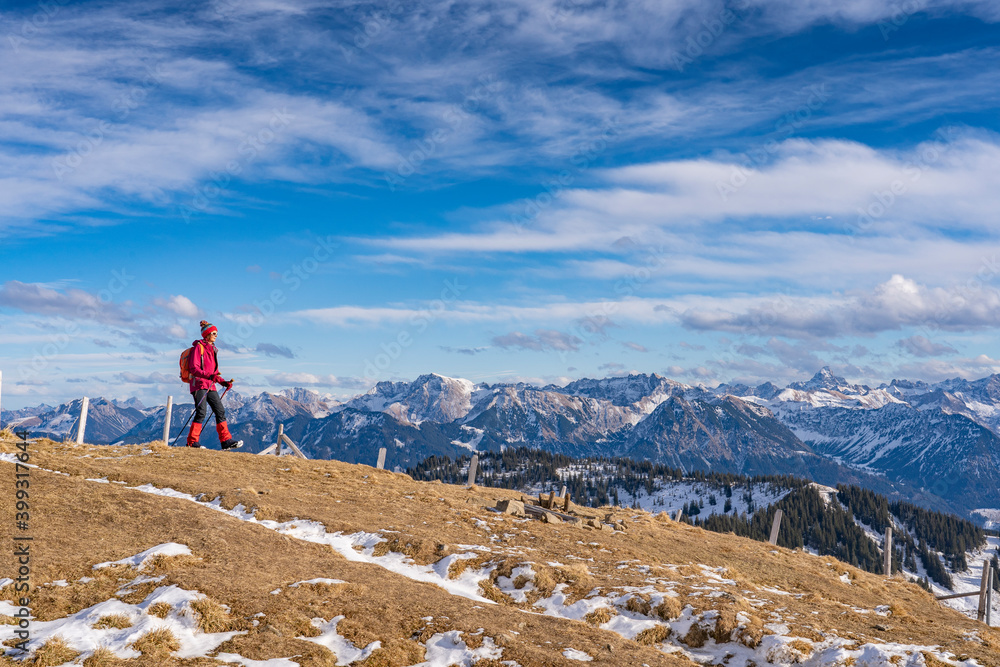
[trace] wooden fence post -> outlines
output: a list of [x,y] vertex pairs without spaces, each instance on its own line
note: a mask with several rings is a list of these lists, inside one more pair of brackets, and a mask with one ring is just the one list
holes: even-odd
[[892,557],[892,527],[890,526],[886,528],[884,543],[884,576],[891,577]]
[[279,423],[277,436],[276,443],[276,455],[280,457],[282,454],[282,441],[284,433],[283,432],[284,430],[283,423]]
[[977,620],[984,621],[986,614],[986,604],[988,589],[991,564],[987,559],[984,563],[981,581],[981,587],[979,597],[979,604],[977,612]]
[[780,528],[783,512],[781,509],[777,509],[773,521],[769,541],[771,545],[777,545],[777,540]]
[[683,513],[683,509],[678,509],[676,513],[675,520],[679,522],[681,519]]
[[85,396],[82,400],[78,429],[76,440],[76,444],[83,444],[89,405],[89,398]]
[[384,469],[384,467],[387,450],[385,447],[379,449],[376,468],[379,469]]
[[985,623],[989,626],[991,625],[991,618],[992,596],[994,572],[990,562],[989,575],[987,578],[986,605]]
[[[2,370],[0,370],[0,399],[2,399]],[[0,411],[0,429],[2,429],[2,411]],[[2,400],[0,400],[0,408],[2,408]]]
[[309,460],[304,454],[290,438],[282,432],[280,440],[286,444],[292,449],[293,453],[303,459]]
[[474,454],[470,462],[468,477],[468,481],[467,486],[473,486],[475,479],[476,475],[476,471],[478,464],[479,459],[478,454]]
[[168,396],[165,412],[165,417],[163,431],[163,439],[165,443],[169,445],[170,441],[169,439],[170,433],[173,401],[172,396]]

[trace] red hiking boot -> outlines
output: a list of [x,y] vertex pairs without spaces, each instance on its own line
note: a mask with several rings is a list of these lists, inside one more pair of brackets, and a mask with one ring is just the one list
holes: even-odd
[[230,433],[226,422],[218,422],[216,426],[222,450],[236,449],[243,446],[243,441],[234,439]]

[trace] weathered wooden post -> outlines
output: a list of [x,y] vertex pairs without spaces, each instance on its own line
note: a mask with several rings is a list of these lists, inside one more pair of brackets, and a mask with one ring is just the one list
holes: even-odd
[[476,475],[476,471],[478,464],[479,459],[478,454],[474,454],[471,459],[469,468],[468,477],[468,481],[467,486],[473,486],[475,479]]
[[989,627],[991,624],[991,618],[992,596],[994,573],[991,563],[989,569],[989,574],[987,578],[986,607],[986,613],[985,622]]
[[678,509],[676,513],[675,520],[679,522],[680,521],[683,514],[683,509]]
[[[0,370],[0,399],[2,399],[2,370]],[[2,400],[0,400],[0,429],[2,429]]]
[[563,512],[568,513],[570,505],[570,494],[564,492]]
[[886,528],[884,543],[884,576],[891,577],[892,557],[892,527],[890,526]]
[[172,396],[168,396],[165,412],[165,417],[163,431],[163,439],[166,444],[169,444],[169,438],[171,425],[172,409]]
[[562,485],[560,492],[558,497],[562,498],[565,497],[567,491],[567,487],[566,485]]
[[981,587],[979,597],[979,604],[977,612],[977,620],[984,621],[986,616],[986,601],[988,596],[989,580],[991,565],[990,561],[986,560],[984,563],[981,581]]
[[379,469],[384,469],[384,467],[387,450],[385,447],[379,449],[376,468]]
[[286,435],[282,432],[280,437],[280,441],[282,441],[290,447],[294,454],[300,457],[300,458],[308,460],[308,458],[304,454],[290,438]]
[[780,528],[783,512],[781,509],[777,509],[773,521],[769,541],[771,545],[777,545],[777,540]]
[[83,444],[89,405],[89,398],[85,396],[82,400],[78,429],[76,439],[76,444]]
[[282,454],[282,441],[284,433],[283,434],[284,429],[283,424],[279,422],[278,428],[276,444],[276,455],[280,457]]

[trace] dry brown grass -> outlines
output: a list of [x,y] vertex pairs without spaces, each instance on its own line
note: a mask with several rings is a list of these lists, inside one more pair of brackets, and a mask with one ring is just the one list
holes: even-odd
[[197,615],[199,628],[206,633],[213,633],[222,632],[230,630],[232,624],[229,615],[226,611],[220,604],[209,598],[206,597],[195,600],[190,603],[190,607]]
[[422,565],[428,565],[436,562],[450,553],[446,545],[431,539],[423,539],[404,536],[394,535],[385,541],[377,543],[373,549],[374,556],[383,556],[390,552],[402,553],[409,557],[416,563]]
[[601,607],[587,614],[584,619],[589,625],[599,626],[611,620],[616,614],[612,608],[606,607]]
[[191,566],[202,561],[202,559],[194,555],[185,555],[167,556],[162,554],[158,554],[143,565],[140,570],[147,574],[155,576],[179,569]]
[[179,642],[170,630],[166,628],[160,628],[146,633],[137,639],[131,646],[145,656],[160,659],[169,658],[169,654],[181,648]]
[[682,610],[682,605],[679,599],[671,596],[667,596],[651,611],[658,617],[666,621],[671,621],[680,617]]
[[113,615],[106,615],[99,618],[92,626],[97,629],[103,629],[112,628],[123,629],[131,627],[133,623],[132,619],[127,615],[123,614],[115,614]]
[[644,598],[643,596],[633,595],[626,602],[625,607],[628,611],[643,615],[649,615],[651,612],[651,606],[649,600]]
[[423,662],[425,658],[424,648],[415,642],[408,640],[399,640],[390,642],[376,650],[364,661],[354,664],[360,667],[405,667]]
[[486,598],[500,604],[507,604],[511,602],[510,598],[505,594],[490,580],[486,579],[479,583],[480,593]]
[[447,576],[451,579],[457,579],[464,572],[469,569],[480,569],[486,565],[496,557],[492,554],[488,553],[478,555],[474,558],[469,558],[457,560],[450,564]]
[[148,607],[146,612],[150,615],[165,619],[171,612],[173,608],[169,603],[163,602],[158,602]]
[[926,652],[922,652],[926,667],[949,667],[949,664],[941,661],[936,658],[932,655]]
[[708,632],[698,623],[693,623],[689,631],[681,640],[690,647],[695,648],[699,648],[703,647],[709,638]]
[[[808,659],[813,654],[813,648],[811,644],[802,640],[794,640],[787,645],[792,649],[802,655],[804,659]],[[891,663],[896,657],[902,659],[901,656],[894,656],[890,660]]]
[[[586,531],[577,526],[505,520],[502,525],[484,508],[505,497],[519,498],[514,492],[414,482],[404,475],[328,461],[301,461],[234,454],[223,461],[218,452],[150,447],[152,454],[140,456],[141,447],[116,448],[125,459],[108,459],[112,449],[41,442],[32,453],[32,463],[71,474],[67,478],[42,471],[38,502],[47,508],[37,528],[58,539],[38,544],[36,581],[95,577],[92,583],[39,589],[35,612],[41,621],[58,619],[109,598],[137,573],[133,570],[102,573],[89,569],[96,562],[120,559],[166,541],[182,542],[203,558],[170,559],[154,565],[166,584],[199,591],[232,609],[229,621],[248,631],[220,648],[259,660],[300,655],[304,664],[334,664],[324,648],[294,638],[306,635],[308,618],[347,615],[357,636],[378,637],[384,647],[369,657],[370,666],[416,664],[423,656],[404,657],[433,633],[451,628],[472,635],[479,628],[511,627],[502,658],[530,667],[564,662],[554,648],[557,639],[595,656],[594,665],[650,664],[690,667],[691,663],[587,624],[520,612],[490,581],[483,592],[499,604],[488,605],[452,596],[433,586],[413,582],[369,564],[349,562],[326,547],[289,538],[181,500],[149,496],[120,486],[87,483],[85,477],[107,477],[135,485],[149,483],[187,493],[224,496],[229,505],[249,494],[261,512],[280,522],[298,518],[323,522],[328,531],[393,530],[383,549],[406,553],[417,562],[432,563],[465,544],[482,544],[492,550],[497,576],[507,576],[517,564],[532,562],[537,576],[529,601],[548,595],[561,583],[570,597],[594,591],[619,596],[626,587],[647,587],[650,579],[671,581],[656,590],[680,593],[646,612],[647,595],[627,603],[633,612],[674,620],[685,604],[720,613],[713,627],[703,629],[715,639],[734,634],[736,612],[746,613],[751,621],[737,639],[753,647],[763,635],[761,617],[779,608],[793,635],[812,636],[799,622],[855,640],[942,646],[943,651],[975,658],[980,665],[1000,665],[1000,634],[941,606],[916,586],[875,576],[820,558],[649,517],[638,511],[614,511],[612,520],[627,520],[628,531]],[[889,599],[897,606],[890,630],[873,633],[870,617],[845,611],[850,608],[871,609]],[[288,588],[288,582],[319,577],[339,578],[352,583],[319,592]],[[706,581],[698,563],[724,568],[734,586]],[[490,542],[474,524],[473,518],[492,522],[495,535],[508,534],[501,542]],[[0,502],[0,539],[10,535],[11,511]],[[728,593],[722,597],[692,596],[706,582]],[[768,604],[758,610],[740,597],[743,592]],[[977,629],[985,643],[966,641],[963,634]],[[852,573],[854,587],[836,579],[842,570]],[[759,589],[770,586],[792,593],[781,597]],[[248,624],[257,612],[266,613],[256,628]],[[583,562],[587,565],[549,566],[550,562]],[[181,664],[169,656],[151,664]],[[582,510],[603,517],[606,511]],[[433,615],[434,624],[419,620]]]
[[648,646],[659,644],[666,640],[671,635],[671,629],[665,625],[658,625],[641,631],[634,639],[637,643]]
[[105,647],[100,647],[83,661],[83,667],[120,667],[126,664],[123,660],[119,658],[109,649]]
[[55,667],[74,660],[80,653],[69,647],[65,641],[60,636],[55,636],[50,639],[43,645],[36,650],[33,659],[29,664],[35,667]]

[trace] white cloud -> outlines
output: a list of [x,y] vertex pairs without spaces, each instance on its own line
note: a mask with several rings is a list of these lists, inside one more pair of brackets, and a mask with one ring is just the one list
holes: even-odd
[[[798,338],[824,338],[868,335],[910,327],[934,330],[962,331],[1000,326],[1000,293],[987,282],[975,278],[948,288],[927,286],[898,274],[868,289],[829,295],[802,296],[779,292],[759,295],[737,294],[721,297],[690,293],[669,299],[635,297],[579,302],[556,301],[525,306],[488,304],[463,301],[441,312],[409,307],[336,307],[293,312],[287,317],[336,327],[404,325],[419,321],[439,321],[462,324],[532,322],[542,324],[567,323],[574,338],[595,338],[595,331],[580,322],[613,320],[638,325],[679,324],[691,330],[728,332],[751,336]],[[540,336],[514,332],[493,341],[498,346],[538,349],[550,347]]]
[[166,309],[182,317],[191,318],[199,317],[200,309],[189,299],[182,295],[172,295],[168,300],[158,299],[154,300],[154,304],[158,306]]
[[930,288],[899,275],[895,275],[868,293],[843,296],[839,298],[810,298],[779,296],[770,300],[760,299],[754,304],[741,309],[691,307],[680,315],[681,324],[689,329],[723,331],[739,334],[813,338],[865,335],[911,327],[960,331],[1000,325],[1000,291],[982,284],[962,285],[952,289]]
[[[993,231],[992,212],[1000,207],[1000,192],[994,187],[992,174],[1000,170],[1000,141],[996,138],[963,138],[954,133],[948,141],[928,141],[907,152],[881,151],[850,141],[789,139],[774,145],[773,153],[758,165],[747,167],[730,158],[671,161],[620,168],[604,172],[605,186],[588,189],[565,189],[543,200],[529,226],[502,222],[476,233],[451,233],[426,237],[396,237],[375,242],[383,246],[414,251],[463,252],[564,252],[584,249],[607,250],[621,237],[684,233],[693,225],[717,225],[725,221],[761,218],[793,221],[802,228],[801,219],[818,218],[810,227],[848,237],[878,235],[881,231],[944,228]],[[514,216],[533,209],[530,201],[510,206]],[[628,220],[626,224],[607,225],[609,220]]]
[[[519,0],[504,6],[480,0],[458,6],[444,0],[411,5],[383,2],[339,7],[337,21],[328,21],[329,5],[311,0],[218,0],[180,14],[172,3],[154,0],[139,7],[120,2],[85,8],[62,4],[49,22],[18,42],[10,66],[0,76],[5,113],[0,122],[8,134],[33,147],[29,152],[9,146],[0,151],[0,200],[12,225],[46,215],[90,209],[118,210],[137,203],[167,206],[192,199],[232,162],[242,163],[238,181],[274,179],[303,183],[374,179],[395,171],[438,130],[446,134],[419,158],[414,174],[461,173],[523,163],[591,163],[615,142],[644,147],[649,140],[732,134],[774,119],[789,101],[788,90],[804,85],[795,75],[763,81],[743,74],[670,95],[649,83],[648,67],[668,67],[672,52],[717,20],[725,5],[720,1],[641,2],[579,5],[555,0]],[[794,32],[818,23],[865,25],[899,12],[893,3],[751,0],[749,8],[712,43],[711,51],[731,54],[745,38]],[[913,106],[929,98],[925,79],[937,68],[909,59],[909,66],[863,86],[843,62],[809,72],[807,77],[843,86],[830,94],[842,103],[882,110],[899,107],[874,96],[911,87],[895,96]],[[986,99],[990,81],[948,76],[937,82],[946,88],[933,97],[970,108],[969,89]],[[971,0],[930,0],[923,6],[932,14],[967,12],[991,21],[1000,18],[994,3]],[[332,82],[351,93],[274,92],[268,81],[275,71],[294,81]],[[275,110],[287,109],[294,119],[247,161],[245,138],[268,129]],[[989,76],[988,55],[970,53],[942,56],[940,67],[959,60],[966,76]],[[552,78],[553,69],[588,82],[630,82],[628,96]],[[3,13],[13,35],[35,10]],[[69,158],[84,165],[55,174],[52,160]],[[502,57],[513,52],[522,69],[514,76]],[[227,205],[225,193],[210,198],[212,210]],[[441,120],[448,112],[462,111],[460,123]],[[369,30],[370,44],[355,45],[355,36]],[[457,59],[452,45],[469,45]],[[858,118],[859,108],[837,109]],[[522,237],[521,243],[538,243],[546,239]],[[114,41],[99,39],[113,29]],[[920,107],[904,108],[912,118]]]
[[332,375],[319,375],[301,372],[281,372],[265,376],[266,381],[271,385],[284,388],[297,387],[334,387],[357,391],[366,391],[375,383],[365,378],[355,377],[344,377]]
[[975,357],[951,359],[946,361],[935,359],[914,363],[901,365],[895,370],[899,377],[909,378],[916,377],[932,382],[958,377],[969,380],[977,379],[989,375],[1000,373],[1000,361],[983,354]]

